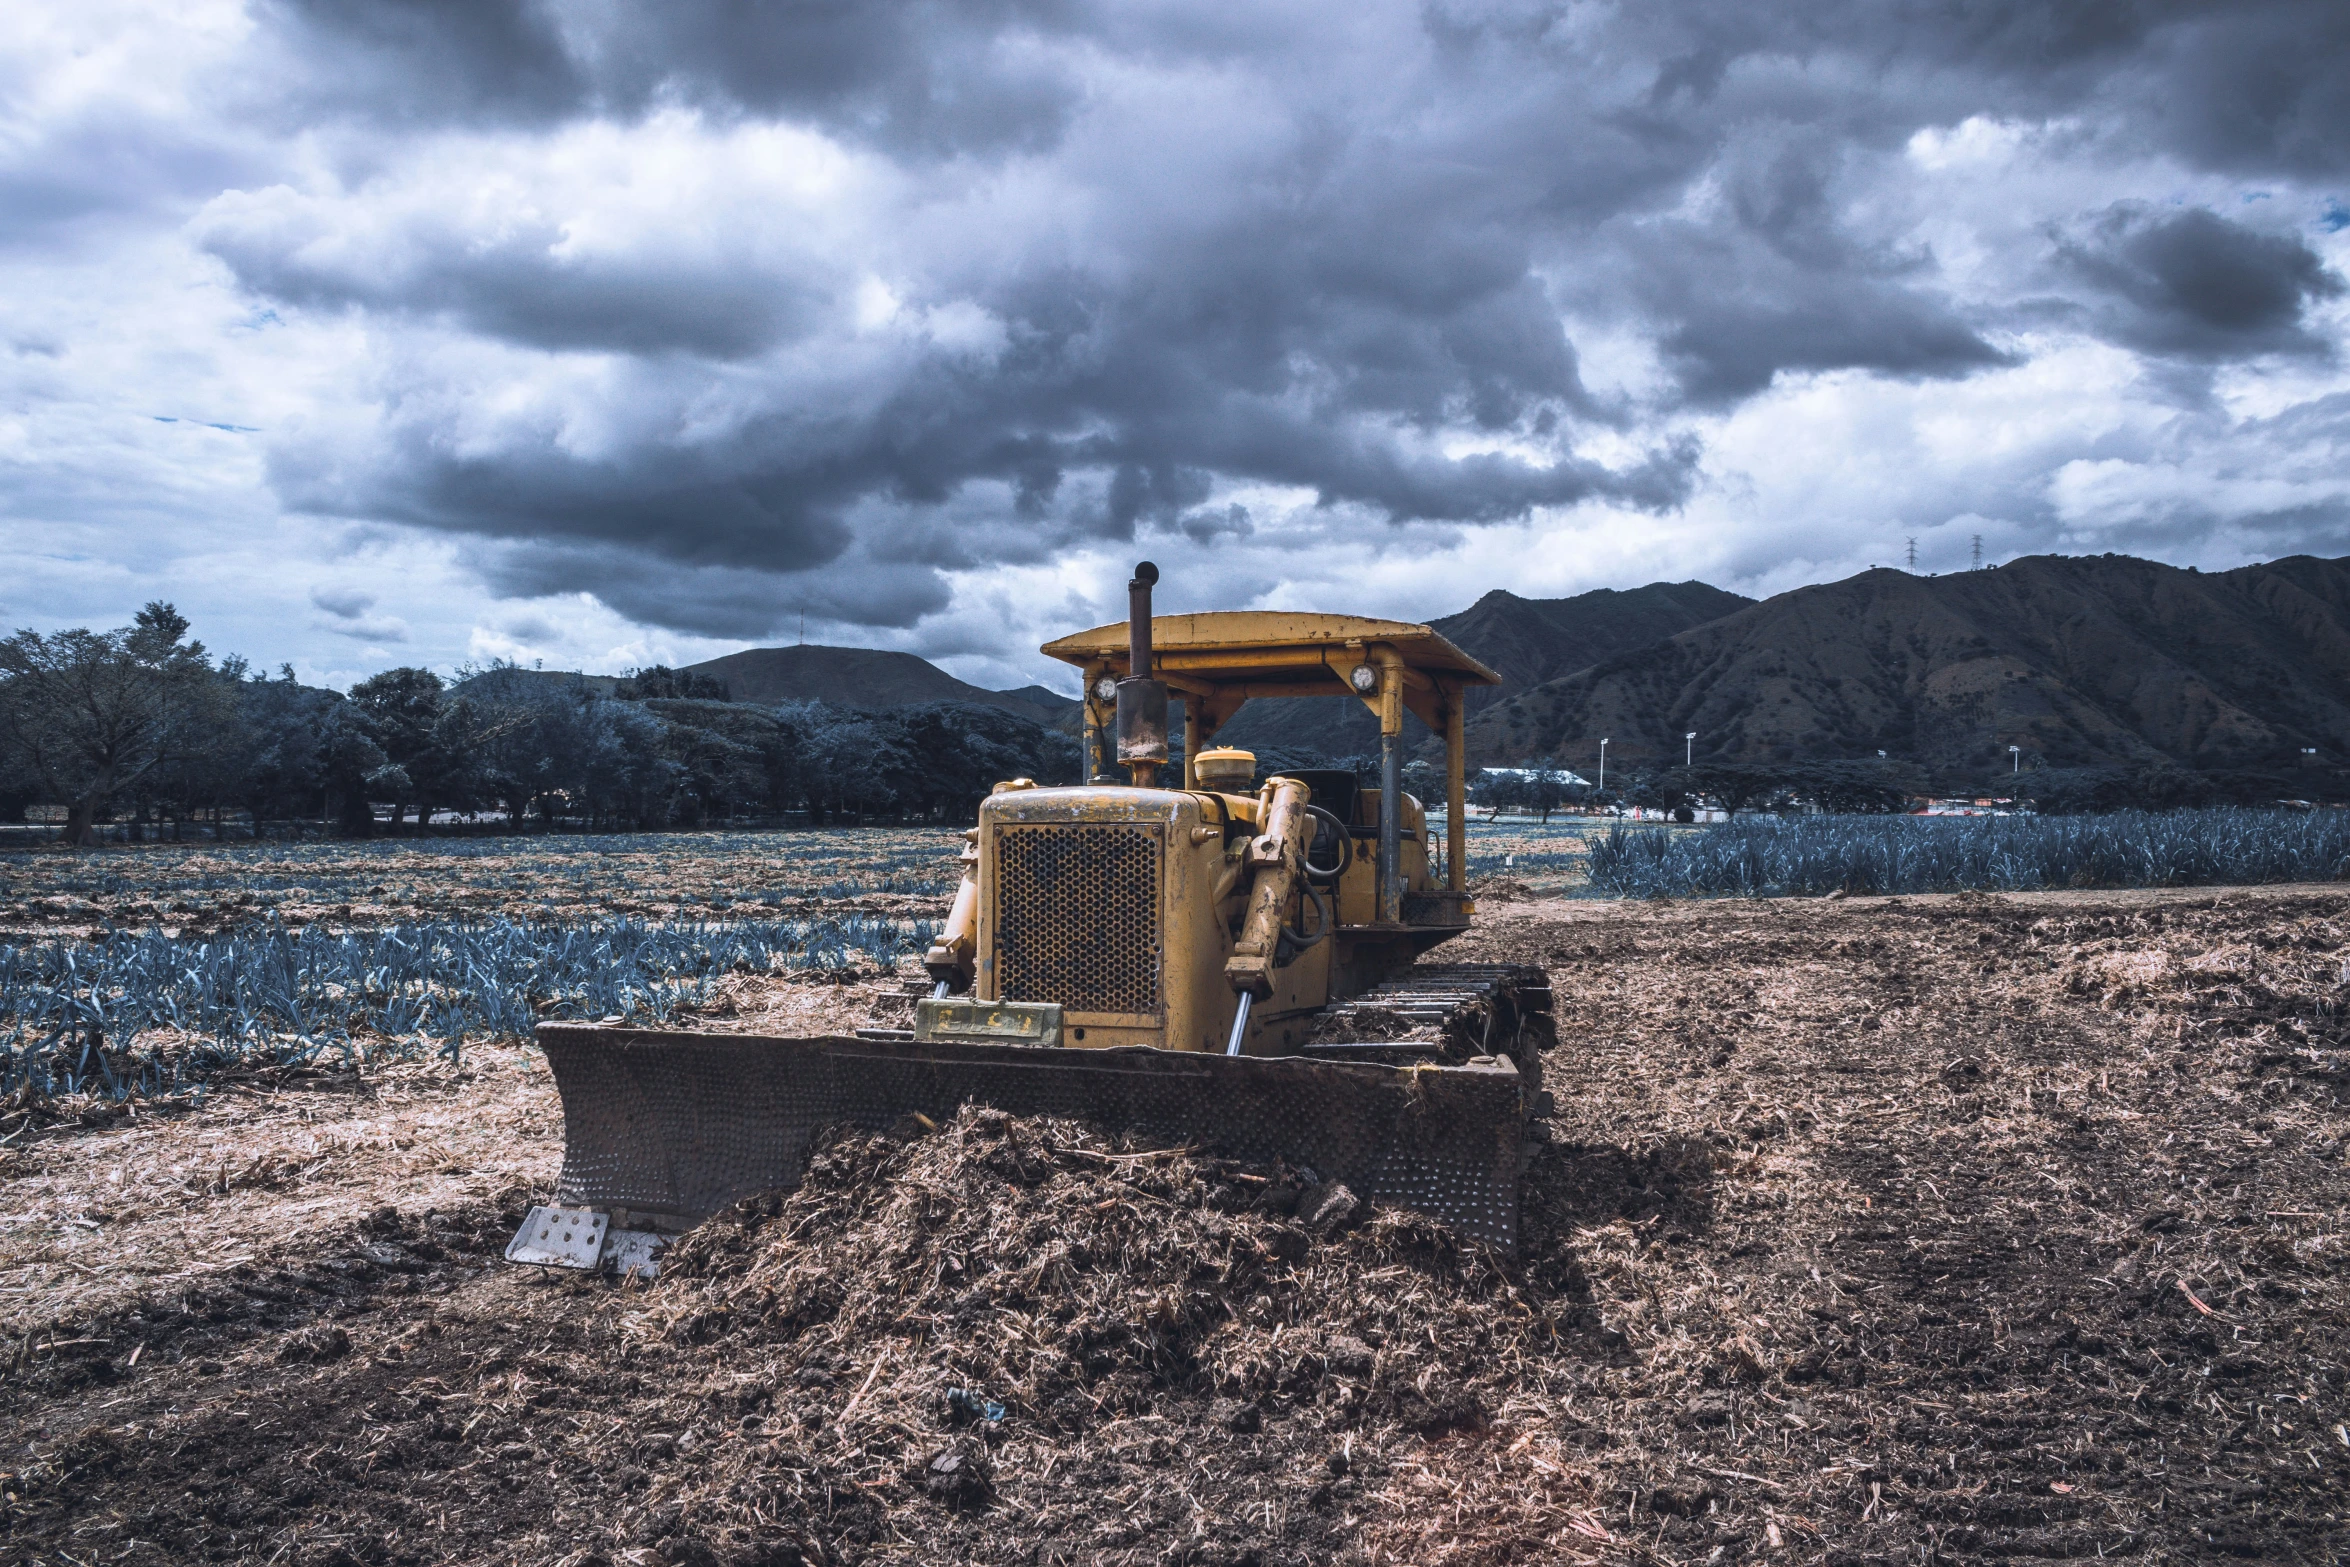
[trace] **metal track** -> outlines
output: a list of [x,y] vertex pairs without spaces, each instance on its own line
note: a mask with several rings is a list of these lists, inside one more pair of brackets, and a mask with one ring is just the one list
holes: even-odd
[[1533,1086],[1538,1083],[1541,1053],[1552,1041],[1552,998],[1546,973],[1537,966],[1502,964],[1419,964],[1360,994],[1321,1010],[1305,1053],[1327,1059],[1406,1061],[1413,1059],[1467,1060],[1485,1056],[1508,1056]]

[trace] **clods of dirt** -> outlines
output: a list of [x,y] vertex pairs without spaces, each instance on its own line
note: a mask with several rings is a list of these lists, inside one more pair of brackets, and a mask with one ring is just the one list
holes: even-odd
[[[395,1188],[423,1167],[385,1158],[380,1193],[343,1185],[308,1250],[223,1278],[160,1286],[0,1346],[0,1556],[8,1560],[646,1564],[1058,1563],[1689,1562],[2326,1561],[2350,1548],[2350,1112],[2343,1077],[2350,896],[2327,890],[1510,907],[1442,956],[1546,965],[1559,1029],[1542,1069],[1557,1107],[1529,1150],[1519,1257],[1499,1258],[1408,1215],[1352,1207],[1307,1172],[1126,1145],[1082,1127],[985,1115],[831,1140],[803,1188],[743,1205],[687,1239],[652,1286],[508,1269],[496,1257],[520,1208],[428,1211]],[[127,1135],[51,1128],[33,1146],[55,1184],[71,1139]],[[191,1187],[189,1216],[251,1196]]]
[[[689,1352],[725,1370],[730,1385],[715,1417],[753,1435],[718,1445],[656,1523],[726,1552],[753,1548],[778,1520],[809,1559],[899,1560],[893,1539],[919,1538],[950,1559],[995,1560],[1014,1548],[1046,1560],[1157,1561],[1170,1537],[1191,1540],[1195,1560],[1321,1561],[1378,1543],[1405,1560],[1434,1546],[1421,1503],[1430,1484],[1507,1488],[1507,1536],[1569,1548],[1591,1501],[1558,1466],[1490,1465],[1515,1441],[1521,1456],[1552,1437],[1517,1428],[1506,1408],[1534,1363],[1566,1366],[1605,1347],[1586,1333],[1573,1265],[1520,1268],[1406,1213],[1370,1215],[1344,1187],[1173,1151],[1123,1148],[1085,1126],[968,1110],[936,1136],[842,1138],[818,1153],[799,1191],[746,1204],[691,1234],[670,1253],[662,1284],[627,1327],[643,1358]],[[1459,1530],[1460,1542],[1493,1531],[1497,1518]]]

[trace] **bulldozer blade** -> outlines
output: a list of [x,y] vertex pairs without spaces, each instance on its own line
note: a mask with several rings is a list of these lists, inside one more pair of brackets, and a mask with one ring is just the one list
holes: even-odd
[[1292,1057],[1238,1057],[1140,1048],[1072,1049],[830,1037],[789,1038],[548,1023],[535,1031],[561,1092],[567,1141],[555,1202],[673,1230],[690,1227],[743,1197],[797,1186],[819,1130],[838,1124],[878,1132],[915,1113],[942,1123],[969,1102],[1020,1115],[1074,1119],[1252,1163],[1284,1159],[1373,1203],[1413,1208],[1506,1251],[1514,1251],[1528,1085],[1511,1064],[1393,1067]]

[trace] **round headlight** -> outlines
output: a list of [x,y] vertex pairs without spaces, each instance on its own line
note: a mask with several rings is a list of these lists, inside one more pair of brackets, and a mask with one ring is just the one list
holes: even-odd
[[1379,674],[1376,668],[1365,662],[1354,667],[1349,676],[1351,684],[1357,692],[1368,694],[1377,688],[1379,681]]
[[1117,682],[1112,676],[1105,674],[1097,679],[1093,687],[1093,694],[1096,700],[1103,703],[1113,702],[1116,697]]

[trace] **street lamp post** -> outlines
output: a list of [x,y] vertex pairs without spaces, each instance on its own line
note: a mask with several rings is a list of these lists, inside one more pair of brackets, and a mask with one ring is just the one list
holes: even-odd
[[2011,744],[2007,748],[2011,756],[2011,773],[2020,774],[2020,746]]
[[1685,732],[1685,767],[1693,766],[1693,744],[1696,731]]
[[1599,768],[1597,787],[1598,792],[1604,795],[1605,783],[1606,749],[1609,742],[1608,738],[1603,737],[1600,743]]

